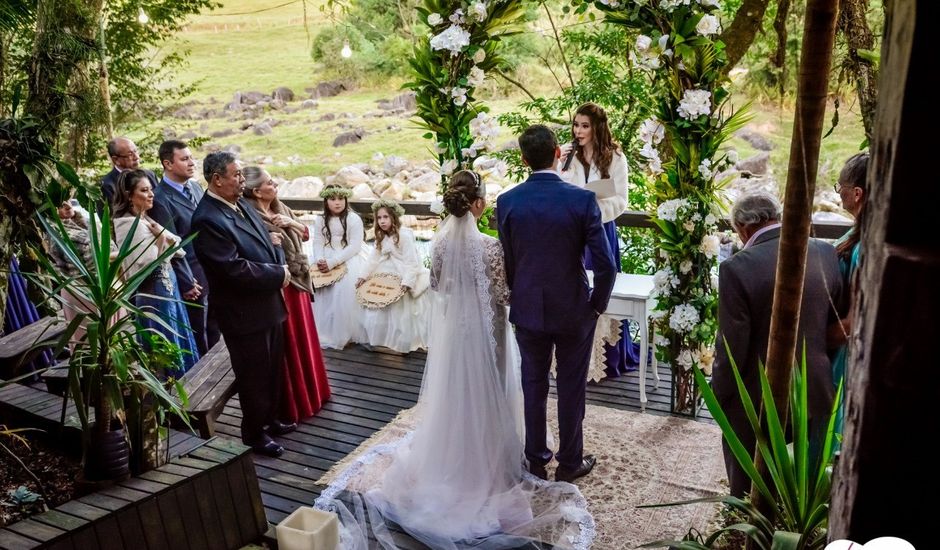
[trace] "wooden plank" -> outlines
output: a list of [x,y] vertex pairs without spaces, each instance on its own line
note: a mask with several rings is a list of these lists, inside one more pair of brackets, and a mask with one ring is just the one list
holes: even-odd
[[302,478],[289,473],[268,468],[261,464],[255,463],[255,468],[258,475],[263,481],[291,487],[318,495],[323,487],[316,484],[317,479],[306,478]]
[[[174,491],[177,501],[177,507],[181,516],[191,550],[208,550],[209,546],[206,532],[204,528],[194,488],[192,483],[187,483],[179,486]],[[205,475],[200,473],[201,477],[205,477]]]
[[211,481],[208,473],[197,477],[194,481],[193,488],[195,495],[195,501],[198,508],[208,547],[212,550],[227,550],[217,507],[213,497],[213,491]]
[[32,539],[25,537],[7,529],[0,529],[0,549],[7,550],[24,550],[36,548],[40,545],[38,542]]
[[159,508],[156,499],[150,499],[140,504],[138,508],[139,518],[143,527],[144,536],[147,542],[147,547],[151,549],[161,549],[170,548],[169,544],[166,537]]
[[127,501],[123,500],[106,495],[102,493],[92,493],[77,500],[82,503],[109,511],[117,511],[131,504]]
[[71,536],[67,538],[63,538],[53,542],[45,546],[45,550],[84,550],[84,548],[76,549]]
[[238,546],[240,542],[240,535],[227,527],[237,524],[237,517],[232,497],[229,486],[226,472],[220,469],[216,469],[209,473],[215,504],[219,512],[220,521],[223,528],[222,530],[226,548],[234,548]]
[[174,490],[162,494],[156,501],[165,534],[169,548],[178,549],[185,549],[189,548],[187,532],[184,525],[178,501]]
[[261,492],[258,478],[254,466],[251,454],[245,453],[239,460],[242,467],[242,476],[248,491],[251,508],[254,518],[258,536],[262,535],[267,529],[267,522],[261,497]]
[[264,479],[260,479],[259,483],[262,493],[270,493],[295,502],[297,506],[305,505],[306,506],[312,506],[319,494],[312,491],[305,490],[294,486],[287,485]]
[[123,542],[119,527],[115,516],[110,516],[102,519],[94,524],[94,529],[98,542],[98,547],[102,550],[124,550],[126,547]]
[[139,478],[133,478],[119,483],[119,486],[142,492],[148,493],[152,495],[156,495],[164,491],[168,488],[167,484],[157,482],[144,479]]
[[147,541],[142,523],[138,511],[138,506],[133,506],[119,512],[115,515],[120,531],[122,540],[125,548],[138,548],[142,549],[147,547]]
[[253,511],[246,480],[242,468],[231,467],[235,465],[228,465],[224,470],[227,478],[237,520],[238,526],[241,532],[241,540],[253,540],[259,535],[256,531]]
[[53,509],[30,517],[35,520],[60,529],[64,531],[74,531],[88,524],[87,520],[67,514],[55,509]]
[[65,534],[65,530],[36,521],[31,518],[27,518],[7,526],[9,530],[17,533],[25,537],[44,543]]
[[71,500],[57,507],[57,511],[75,516],[90,522],[95,521],[107,515],[108,511],[85,503],[78,500]]
[[162,483],[166,485],[172,485],[186,478],[181,476],[157,470],[153,470],[145,473],[139,476],[140,479]]
[[101,490],[97,494],[123,500],[131,503],[135,503],[150,497],[150,493],[118,485],[116,486]]
[[421,388],[415,385],[390,382],[360,375],[351,375],[336,371],[329,371],[328,375],[331,385],[335,381],[343,381],[359,384],[363,389],[367,388],[400,396],[405,400],[409,396],[413,396],[416,400]]

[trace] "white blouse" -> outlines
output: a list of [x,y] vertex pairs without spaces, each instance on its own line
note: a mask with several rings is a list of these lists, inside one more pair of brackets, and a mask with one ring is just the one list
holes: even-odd
[[[156,223],[150,218],[143,215],[138,223],[132,238],[132,252],[124,261],[125,276],[129,278],[154,261],[168,248],[180,244],[180,237],[164,229],[159,237],[155,237],[149,227],[149,223]],[[124,216],[113,219],[117,246],[120,248],[130,232],[135,218],[134,216]],[[185,251],[181,248],[174,253],[174,257],[184,257]],[[169,262],[168,258],[165,263]]]
[[[614,220],[628,208],[628,167],[626,159],[622,152],[618,151],[613,154],[609,171],[610,177],[613,181],[616,192],[614,196],[597,200],[604,223]],[[587,179],[582,165],[576,157],[571,161],[568,171],[561,171],[559,166],[559,176],[567,182],[583,188],[587,182],[603,179],[596,165],[591,164]]]
[[309,259],[314,264],[321,259],[325,259],[329,269],[345,263],[357,255],[362,248],[364,237],[363,223],[360,217],[355,213],[350,211],[347,215],[345,236],[347,243],[344,248],[342,241],[344,236],[342,223],[337,216],[329,216],[330,242],[327,243],[323,232],[324,226],[324,219],[321,215],[316,218],[313,229],[313,257]]

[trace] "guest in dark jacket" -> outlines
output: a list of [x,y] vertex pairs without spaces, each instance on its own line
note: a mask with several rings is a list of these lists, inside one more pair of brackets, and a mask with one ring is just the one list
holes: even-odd
[[[759,365],[766,360],[779,244],[781,207],[776,198],[766,193],[753,193],[741,197],[732,208],[732,224],[744,244],[744,248],[719,265],[719,328],[712,386],[720,404],[745,447],[753,452],[756,444],[756,438],[745,415],[725,348],[726,340],[751,399],[756,403],[760,401]],[[808,244],[806,272],[801,308],[798,345],[801,357],[805,345],[807,372],[811,451],[819,452],[817,443],[823,435],[834,398],[831,372],[826,343],[827,327],[840,317],[834,305],[841,303],[842,282],[835,248],[824,242],[812,238]],[[742,497],[748,493],[751,482],[723,440],[724,457],[732,495]]]
[[[112,170],[102,178],[101,187],[104,203],[110,206],[114,203],[115,196],[117,192],[117,184],[121,173],[130,170],[136,170],[140,168],[140,158],[138,150],[134,142],[125,137],[117,137],[108,142],[107,147],[108,154],[112,164]],[[155,175],[149,170],[143,169],[150,181],[151,186],[155,187],[157,183]]]
[[[192,217],[198,204],[204,196],[203,188],[195,179],[195,161],[186,143],[175,140],[167,140],[159,147],[159,157],[164,170],[162,179],[155,189],[154,205],[150,213],[151,217],[169,231],[185,239],[192,234]],[[189,320],[199,351],[203,355],[219,341],[220,334],[214,313],[207,309],[209,289],[205,274],[194,250],[194,246],[191,242],[185,245],[186,257],[174,259],[172,263],[183,298],[187,303]]]
[[229,350],[242,409],[242,441],[256,452],[270,456],[279,456],[284,450],[270,436],[288,433],[297,426],[284,424],[276,420],[283,359],[283,323],[287,315],[282,289],[290,283],[290,274],[255,209],[241,197],[245,181],[235,157],[231,153],[218,152],[207,155],[202,166],[208,184],[207,194],[197,207],[192,219],[192,231],[196,231],[195,250],[212,291],[209,297],[209,308],[215,310],[222,334]]

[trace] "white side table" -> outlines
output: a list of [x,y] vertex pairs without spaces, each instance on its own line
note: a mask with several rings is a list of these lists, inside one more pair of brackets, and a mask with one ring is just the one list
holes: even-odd
[[[627,319],[637,322],[640,328],[640,350],[639,385],[641,408],[641,412],[645,412],[646,404],[648,400],[646,394],[646,378],[650,337],[649,330],[649,316],[655,304],[652,294],[654,285],[652,276],[644,275],[618,273],[606,314],[614,318],[623,320]],[[652,365],[655,382],[654,389],[658,389],[660,380],[655,353],[654,352]],[[589,281],[593,282],[593,273],[588,270]],[[652,338],[656,338],[654,329]]]

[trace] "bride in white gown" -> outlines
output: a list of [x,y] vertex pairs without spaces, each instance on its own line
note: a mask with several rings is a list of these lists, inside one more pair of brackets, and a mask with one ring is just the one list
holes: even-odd
[[507,294],[500,242],[479,232],[475,223],[485,207],[484,188],[477,173],[466,171],[456,173],[443,200],[449,212],[433,241],[432,258],[433,305],[427,362],[416,414],[415,430],[395,442],[370,448],[344,470],[316,501],[315,507],[338,512],[342,525],[343,549],[398,548],[390,527],[395,525],[432,549],[482,549],[517,548],[538,540],[560,548],[588,548],[594,536],[594,524],[582,495],[573,484],[543,481],[524,471],[522,406],[518,354],[506,317]]

